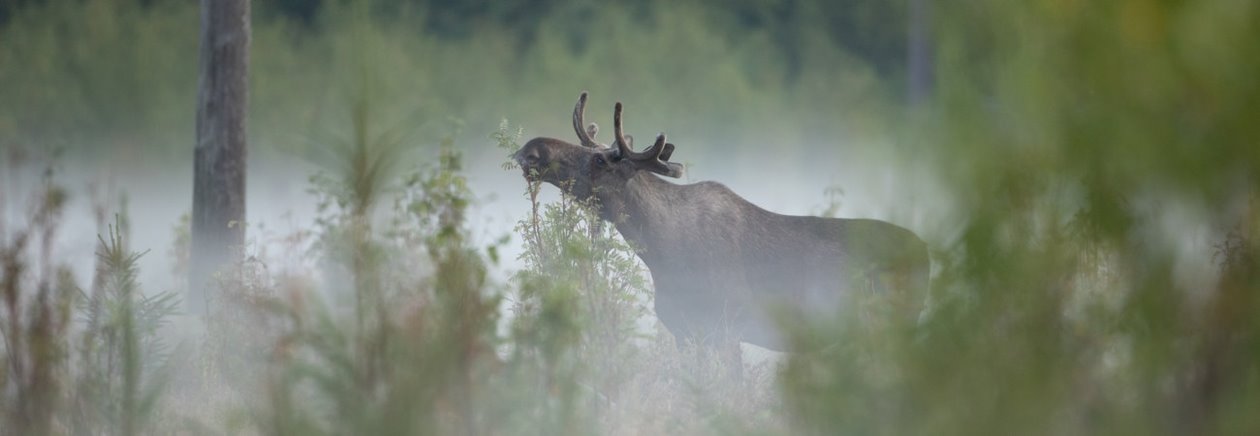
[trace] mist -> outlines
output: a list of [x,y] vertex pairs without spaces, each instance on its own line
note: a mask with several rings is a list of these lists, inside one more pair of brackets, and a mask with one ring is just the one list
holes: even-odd
[[[984,1],[967,8],[924,7],[921,1],[621,2],[526,0],[502,2],[395,1],[253,2],[248,83],[245,243],[238,263],[220,272],[213,307],[204,315],[186,310],[198,75],[199,11],[196,2],[165,0],[36,0],[0,5],[0,250],[5,368],[0,374],[0,434],[731,434],[1097,434],[1248,434],[1256,431],[1259,292],[1256,124],[1260,7],[1222,0],[1175,7],[1141,0],[1117,5]],[[933,280],[917,320],[890,318],[881,295],[856,295],[843,306],[775,314],[784,339],[810,353],[773,353],[727,337],[706,345],[675,336],[655,318],[651,274],[616,230],[552,185],[530,185],[508,156],[532,137],[577,141],[570,114],[583,91],[590,93],[585,115],[611,143],[613,104],[620,102],[638,150],[664,132],[686,170],[675,183],[718,182],[759,207],[779,214],[879,219],[910,230],[928,245]],[[351,212],[365,178],[372,201],[364,217]],[[364,176],[353,162],[380,159],[380,172]]]

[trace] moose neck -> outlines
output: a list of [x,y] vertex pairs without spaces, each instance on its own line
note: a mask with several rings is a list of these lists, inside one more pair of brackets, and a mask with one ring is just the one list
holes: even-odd
[[667,221],[677,186],[646,172],[640,172],[630,179],[619,190],[599,195],[601,218],[614,224],[623,237],[632,244],[641,255],[654,252],[653,248],[660,240],[669,236],[661,232],[668,225]]

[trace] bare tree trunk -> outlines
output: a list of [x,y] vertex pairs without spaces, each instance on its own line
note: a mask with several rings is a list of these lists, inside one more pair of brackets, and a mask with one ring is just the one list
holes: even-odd
[[930,3],[926,0],[908,0],[907,77],[907,99],[911,106],[926,101],[932,93],[934,77],[933,68],[931,30]]
[[248,53],[250,38],[250,0],[201,0],[200,70],[197,108],[193,200],[191,223],[191,249],[188,306],[194,313],[204,313],[214,273],[233,262],[244,241]]

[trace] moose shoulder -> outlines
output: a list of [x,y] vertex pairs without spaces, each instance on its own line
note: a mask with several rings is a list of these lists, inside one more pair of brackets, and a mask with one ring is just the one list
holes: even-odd
[[776,350],[785,350],[769,311],[780,304],[804,310],[834,310],[858,292],[876,292],[896,297],[885,300],[900,305],[894,313],[915,314],[928,282],[929,260],[925,244],[909,230],[882,221],[781,215],[757,207],[717,182],[677,185],[657,176],[681,177],[682,165],[668,161],[675,148],[662,133],[644,152],[634,152],[623,131],[621,103],[615,105],[613,147],[594,141],[599,129],[594,123],[584,128],[584,108],[588,94],[582,93],[572,115],[580,145],[550,138],[534,138],[513,155],[528,179],[548,182],[577,197],[596,200],[602,217],[616,226],[650,270],[655,290],[655,312],[673,334],[705,342],[730,334],[743,341]]

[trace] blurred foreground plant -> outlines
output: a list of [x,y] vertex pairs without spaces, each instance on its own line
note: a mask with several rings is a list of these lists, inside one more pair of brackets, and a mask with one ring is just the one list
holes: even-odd
[[[496,251],[471,245],[465,216],[473,198],[460,171],[460,157],[445,140],[437,167],[379,188],[397,189],[384,230],[373,231],[372,217],[359,201],[326,202],[331,216],[322,220],[325,242],[318,246],[327,258],[351,274],[350,289],[354,295],[368,295],[372,298],[353,298],[355,307],[353,328],[348,328],[344,313],[330,308],[311,289],[296,289],[263,303],[286,323],[270,357],[265,406],[254,420],[263,433],[280,434],[574,433],[575,413],[566,399],[572,390],[553,390],[571,374],[542,368],[546,364],[516,357],[536,353],[503,351],[502,346],[519,350],[546,345],[515,336],[506,337],[499,332],[501,290],[487,281],[487,269]],[[564,329],[568,326],[539,325],[529,331],[536,338],[573,335],[557,331],[538,333],[539,329]],[[567,345],[544,350],[549,355],[564,354]]]
[[66,200],[66,192],[53,184],[49,173],[32,199],[34,205],[27,228],[4,229],[0,237],[0,292],[3,298],[3,313],[0,322],[4,343],[0,354],[4,359],[4,367],[0,371],[0,403],[3,414],[0,418],[0,431],[7,435],[45,434],[66,425],[66,373],[69,369],[69,336],[73,304],[78,289],[68,268],[53,266],[51,248]]
[[0,372],[0,434],[31,435],[73,433],[134,435],[154,432],[159,399],[165,388],[165,346],[156,333],[179,305],[171,293],[143,294],[136,283],[136,261],[142,254],[128,251],[122,229],[111,226],[108,239],[101,237],[97,253],[96,277],[90,294],[79,289],[69,268],[55,265],[52,249],[68,194],[52,182],[50,170],[33,199],[34,209],[25,226],[0,235],[0,264],[3,268],[0,285],[4,301],[2,323],[4,368]]
[[127,249],[120,217],[116,224],[109,227],[108,239],[101,237],[97,253],[98,265],[91,293],[82,293],[79,305],[84,325],[79,347],[80,361],[76,362],[77,377],[74,395],[81,415],[74,431],[86,434],[108,428],[112,434],[141,434],[157,411],[157,402],[164,390],[170,375],[168,347],[159,336],[159,331],[178,310],[180,303],[176,294],[167,291],[146,296],[140,289],[136,279],[138,272],[137,262],[144,253],[131,252]]
[[[965,8],[940,9],[937,101],[921,113],[913,140],[922,142],[940,184],[949,190],[951,209],[939,212],[959,220],[924,238],[939,243],[932,309],[919,325],[869,325],[850,318],[788,322],[796,340],[839,343],[830,353],[794,357],[783,373],[785,392],[799,432],[818,434],[1256,434],[1260,428],[1260,306],[1260,266],[1256,263],[1260,189],[1260,125],[1251,121],[1260,111],[1260,91],[1249,78],[1260,75],[1260,27],[1255,26],[1260,7],[1236,2],[1208,1],[1179,4],[1145,1],[1098,4],[981,1]],[[1220,241],[1215,249],[1203,240]]]

